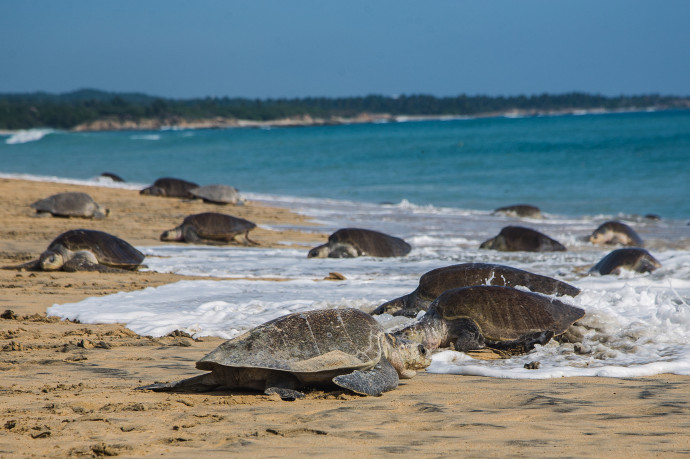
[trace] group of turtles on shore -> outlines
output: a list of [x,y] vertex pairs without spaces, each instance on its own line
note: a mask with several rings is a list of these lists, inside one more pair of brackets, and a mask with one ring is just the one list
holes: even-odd
[[[409,378],[430,364],[430,353],[437,349],[448,348],[465,352],[487,350],[500,357],[524,354],[562,334],[585,314],[584,310],[561,300],[561,296],[578,296],[580,289],[559,280],[503,265],[483,263],[465,263],[435,269],[424,274],[413,292],[380,305],[370,314],[352,308],[308,311],[279,317],[224,343],[195,364],[208,373],[172,383],[158,383],[140,388],[159,391],[174,390],[253,389],[289,400],[305,397],[298,389],[334,385],[362,395],[377,395],[397,387],[400,378]],[[26,269],[111,272],[138,269],[145,256],[125,241],[102,231],[76,229],[60,234],[35,261],[19,266]],[[368,229],[343,228],[330,235],[327,242],[310,250],[307,257],[349,258],[361,256],[400,257],[408,254],[412,247],[401,238]],[[590,270],[605,275],[627,269],[642,272],[652,271],[661,265],[642,246],[642,241],[632,228],[618,221],[609,221],[598,227],[588,238],[593,244],[619,244],[627,247],[613,250]],[[256,225],[249,221],[218,213],[208,212],[186,217],[181,225],[162,234],[160,240],[212,243],[228,243],[243,235],[245,244],[257,244],[247,235]],[[541,252],[567,250],[562,244],[535,230],[519,226],[506,226],[496,236],[480,244],[482,249]],[[62,193],[32,203],[37,212],[69,217],[106,218],[110,213],[84,193]],[[143,190],[142,194],[183,198],[203,197],[190,192],[204,187],[177,179],[164,178]],[[415,323],[393,333],[387,333],[373,316],[380,314],[419,318]],[[533,206],[520,205],[497,209],[494,213],[541,218],[538,209]]]

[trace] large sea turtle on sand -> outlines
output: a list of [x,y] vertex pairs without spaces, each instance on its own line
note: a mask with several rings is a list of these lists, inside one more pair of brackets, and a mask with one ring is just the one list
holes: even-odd
[[651,272],[662,266],[661,263],[652,256],[647,250],[637,247],[632,247],[628,248],[622,248],[614,250],[601,259],[590,271],[590,273],[596,272],[603,275],[612,274],[618,274],[624,269],[641,273]]
[[81,229],[74,229],[61,234],[53,240],[46,250],[40,255],[39,259],[20,266],[22,268],[50,271],[58,270],[71,271],[90,271],[113,272],[124,270],[136,270],[145,258],[143,254],[125,241],[110,234],[100,231]]
[[486,241],[480,245],[480,249],[490,249],[502,251],[519,251],[538,252],[561,251],[566,251],[566,248],[559,242],[535,230],[529,228],[517,226],[507,226],[502,229],[497,236]]
[[198,188],[198,184],[180,179],[174,178],[169,178],[160,178],[155,181],[153,185],[140,191],[140,194],[145,195],[185,198],[189,197],[189,192],[191,189]]
[[243,235],[245,244],[258,244],[249,238],[248,232],[256,227],[255,223],[244,219],[224,214],[211,212],[206,212],[187,216],[179,226],[173,229],[163,232],[160,237],[161,241],[177,241],[195,243],[218,244],[225,244],[234,240]]
[[338,230],[329,236],[327,243],[316,247],[312,249],[308,252],[308,258],[349,258],[361,256],[388,257],[398,257],[407,255],[411,251],[411,246],[406,242],[403,239],[372,230],[356,228],[346,228]]
[[539,219],[543,217],[539,208],[535,206],[531,205],[523,204],[515,204],[517,205],[512,205],[498,208],[493,211],[492,215],[504,215],[512,217],[535,218]]
[[438,268],[430,271],[421,276],[417,289],[406,295],[383,304],[374,310],[371,314],[380,314],[384,313],[414,317],[419,311],[426,310],[431,303],[445,291],[454,288],[466,287],[476,285],[523,286],[533,291],[549,295],[564,295],[575,296],[580,293],[580,289],[562,281],[515,268],[497,264],[477,263],[465,263]]
[[225,204],[241,204],[245,201],[240,196],[237,189],[231,186],[223,185],[209,185],[191,189],[189,192],[192,198],[197,198],[201,199],[205,202],[222,205]]
[[422,345],[387,334],[375,319],[360,310],[350,308],[311,311],[286,315],[270,321],[224,343],[196,363],[196,368],[211,372],[176,382],[144,386],[139,389],[151,389],[155,391],[178,390],[207,391],[217,389],[249,389],[263,391],[267,394],[276,393],[284,399],[303,398],[304,394],[295,390],[303,387],[326,386],[339,386],[364,395],[379,395],[397,387],[400,378],[412,378],[418,370],[430,365],[427,351]]
[[639,236],[630,226],[618,221],[607,221],[599,226],[589,237],[589,241],[594,244],[604,245],[615,244],[619,244],[629,246],[643,246],[643,241]]
[[66,192],[56,194],[34,202],[30,207],[34,208],[39,215],[51,215],[61,217],[102,218],[110,215],[110,210],[95,202],[89,194],[81,192]]
[[423,344],[428,350],[447,347],[451,347],[459,351],[469,351],[489,348],[504,356],[516,355],[528,352],[537,344],[545,344],[554,336],[562,334],[576,321],[584,316],[585,311],[550,297],[501,286],[474,286],[447,290],[432,302],[424,316],[416,323],[396,332],[395,336],[406,338]]

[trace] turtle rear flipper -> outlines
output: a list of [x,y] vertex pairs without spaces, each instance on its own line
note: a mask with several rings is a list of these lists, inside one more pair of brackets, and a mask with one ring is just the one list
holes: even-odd
[[305,394],[297,390],[273,386],[275,387],[269,387],[265,389],[264,394],[269,395],[278,394],[282,400],[291,401],[299,399],[303,399],[306,397]]
[[351,373],[334,377],[332,381],[339,386],[359,394],[378,396],[384,392],[395,389],[399,383],[398,373],[389,361],[384,356],[380,360],[372,369],[364,371],[356,370]]
[[36,259],[38,260],[34,260],[18,265],[5,266],[1,269],[10,270],[18,270],[37,271],[41,271],[40,266],[40,260]]

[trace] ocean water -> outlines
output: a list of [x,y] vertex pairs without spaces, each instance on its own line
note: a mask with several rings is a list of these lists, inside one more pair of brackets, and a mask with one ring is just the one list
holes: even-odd
[[[428,371],[508,378],[544,378],[582,375],[628,377],[662,373],[690,374],[690,123],[690,112],[657,112],[513,119],[501,118],[257,130],[249,129],[100,133],[69,133],[41,130],[16,133],[0,138],[0,176],[139,188],[162,176],[178,176],[203,184],[224,183],[236,186],[250,199],[293,209],[321,223],[320,233],[347,226],[367,227],[405,238],[414,248],[403,258],[306,259],[309,247],[284,249],[174,245],[141,247],[150,270],[207,276],[209,280],[189,281],[53,306],[47,313],[88,323],[120,321],[139,334],[161,336],[179,328],[195,335],[230,338],[284,313],[321,308],[352,307],[370,310],[383,302],[414,290],[422,273],[446,265],[469,262],[500,263],[565,280],[583,289],[581,295],[564,300],[587,311],[577,328],[582,337],[578,346],[552,341],[526,355],[499,361],[479,361],[453,351],[437,353]],[[601,222],[614,218],[625,222],[636,230],[663,267],[651,274],[587,275],[588,269],[611,250],[586,243],[586,238]],[[552,253],[502,252],[477,249],[480,243],[498,233],[503,226],[515,224],[534,228],[562,242],[569,251]],[[538,205],[546,214],[544,219],[523,219],[491,215],[492,208],[522,202]],[[381,322],[392,331],[414,320],[382,316]],[[124,176],[128,184],[114,184],[96,177],[105,170]],[[322,280],[332,270],[346,275],[346,281]],[[541,362],[538,371],[522,368],[532,360]],[[660,220],[643,218],[648,212],[662,216]]]

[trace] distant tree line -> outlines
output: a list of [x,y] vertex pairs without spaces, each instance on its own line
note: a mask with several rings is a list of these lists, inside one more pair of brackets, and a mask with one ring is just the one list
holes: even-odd
[[188,120],[208,119],[217,117],[258,121],[268,121],[291,117],[310,116],[314,118],[353,117],[363,113],[384,113],[392,115],[429,116],[455,115],[467,116],[515,110],[555,111],[573,109],[597,109],[616,110],[638,108],[690,108],[690,98],[654,95],[626,96],[610,97],[581,93],[553,95],[547,94],[527,96],[494,97],[461,95],[456,97],[437,97],[426,95],[404,95],[397,97],[371,95],[363,97],[328,98],[257,99],[218,97],[190,99],[166,99],[135,93],[116,93],[94,90],[82,90],[63,94],[52,94],[41,92],[17,94],[0,94],[0,129],[11,130],[43,127],[69,129],[81,124],[105,119],[128,120],[181,118]]

